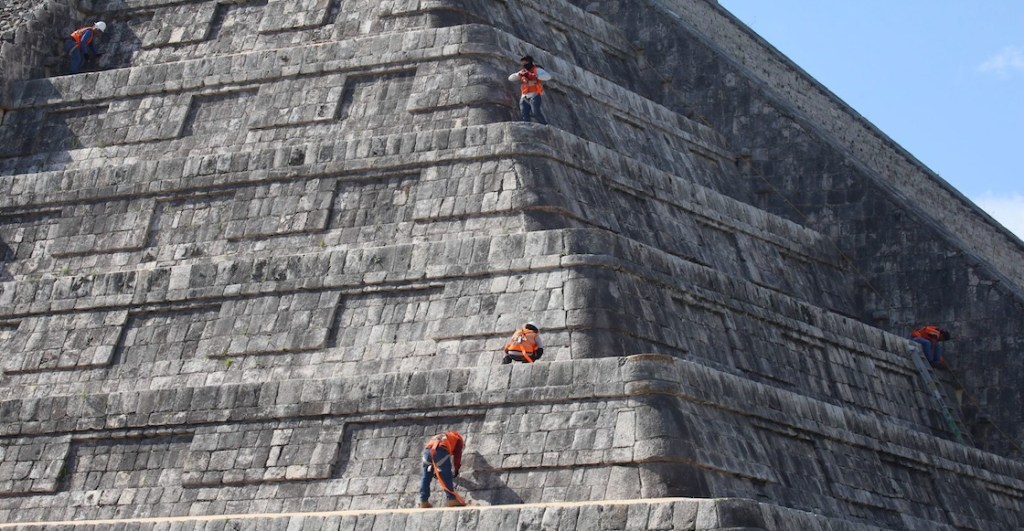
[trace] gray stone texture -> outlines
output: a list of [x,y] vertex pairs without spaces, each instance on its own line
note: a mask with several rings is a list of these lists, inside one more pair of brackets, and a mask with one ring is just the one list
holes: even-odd
[[[944,324],[954,335],[949,361],[970,398],[962,407],[981,447],[1019,457],[1024,418],[1021,409],[1020,361],[1017,356],[1024,281],[1019,265],[1024,249],[1020,241],[884,134],[714,3],[671,0],[651,2],[652,9],[624,9],[620,2],[571,1],[592,13],[613,22],[637,45],[647,50],[645,56],[659,72],[660,80],[620,76],[612,78],[646,96],[698,118],[725,134],[737,153],[737,165],[743,178],[717,190],[825,233],[852,262],[852,273],[861,285],[857,304],[844,311],[888,331],[902,333],[926,321]],[[682,31],[693,34],[691,39],[666,38]]]
[[[1012,355],[1023,320],[1019,242],[711,1],[276,0],[221,3],[210,0],[85,0],[16,25],[7,13],[32,12],[36,4],[0,11],[3,35],[30,35],[37,26],[68,28],[101,15],[111,26],[95,69],[70,77],[41,40],[0,40],[4,67],[0,159],[0,519],[22,528],[104,528],[110,518],[126,529],[991,529],[1024,527],[1024,467],[1013,454],[1021,426],[1019,366]],[[481,508],[451,511],[397,511],[415,505],[423,440],[449,428],[468,435],[460,489]],[[946,347],[954,376],[937,374],[952,409],[955,427],[918,373],[906,331],[925,320],[949,327],[957,338]],[[546,92],[549,126],[515,123],[517,88],[505,79],[526,52],[555,75]],[[536,365],[498,365],[505,338],[526,319],[541,325],[546,354]]]
[[[47,529],[61,531],[115,529],[129,531],[235,531],[258,530],[303,531],[442,529],[465,531],[480,529],[557,529],[563,531],[615,530],[745,531],[794,529],[793,524],[806,531],[860,530],[877,531],[883,528],[871,526],[852,527],[839,521],[808,513],[743,499],[660,499],[648,501],[629,501],[523,505],[500,507],[441,509],[430,511],[323,511],[300,514],[260,515],[237,514],[211,518],[184,517],[67,522],[49,524]],[[41,528],[31,524],[12,524],[3,528],[19,531],[33,531]]]

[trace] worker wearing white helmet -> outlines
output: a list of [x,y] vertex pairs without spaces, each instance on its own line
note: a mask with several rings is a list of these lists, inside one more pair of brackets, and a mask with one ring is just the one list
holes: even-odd
[[538,328],[534,322],[528,322],[523,325],[521,329],[517,330],[504,348],[505,355],[501,364],[509,364],[513,361],[518,361],[528,363],[532,363],[537,360],[542,356],[544,351]]
[[85,62],[92,60],[100,56],[95,47],[97,37],[101,37],[107,28],[106,23],[102,21],[98,21],[92,25],[80,28],[71,33],[65,41],[65,50],[69,54],[71,63],[70,68],[70,73],[75,74],[80,71]]

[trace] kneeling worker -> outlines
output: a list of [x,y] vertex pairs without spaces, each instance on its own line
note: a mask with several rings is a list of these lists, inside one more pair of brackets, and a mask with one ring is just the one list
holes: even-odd
[[516,331],[504,348],[505,356],[501,364],[509,364],[513,361],[532,363],[537,360],[542,356],[544,351],[537,326],[532,322],[526,322],[522,328]]
[[951,337],[949,332],[931,324],[923,327],[916,329],[911,332],[911,339],[920,345],[923,351],[925,357],[933,367],[940,368],[945,368],[945,363],[942,354],[942,346],[940,342],[949,340]]

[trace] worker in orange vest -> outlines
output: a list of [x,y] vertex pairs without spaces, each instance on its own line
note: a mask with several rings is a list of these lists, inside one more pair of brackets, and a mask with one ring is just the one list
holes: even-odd
[[70,71],[71,74],[77,74],[86,61],[94,59],[100,55],[95,48],[96,38],[102,36],[106,29],[106,25],[103,21],[99,21],[92,25],[80,28],[71,33],[65,40],[65,51],[69,53],[71,62]]
[[519,361],[528,363],[532,363],[540,358],[543,354],[543,347],[537,326],[531,322],[526,322],[523,327],[515,332],[504,348],[505,356],[501,364],[509,364],[513,361]]
[[436,478],[447,498],[447,506],[452,507],[463,506],[467,503],[455,492],[454,479],[459,474],[465,442],[461,434],[455,430],[433,436],[427,440],[424,450],[422,462],[422,478],[420,490],[420,508],[431,508],[433,504],[429,502],[431,481]]
[[949,340],[951,337],[950,333],[934,325],[928,325],[923,327],[916,329],[911,332],[911,339],[920,345],[926,358],[933,367],[941,368],[945,368],[945,363],[942,354],[942,346],[940,342]]
[[532,56],[526,55],[520,59],[521,69],[508,77],[509,81],[520,83],[521,96],[519,102],[521,114],[521,120],[527,122],[531,121],[531,114],[540,124],[547,124],[547,120],[542,111],[543,82],[549,81],[552,77],[549,73],[534,63]]

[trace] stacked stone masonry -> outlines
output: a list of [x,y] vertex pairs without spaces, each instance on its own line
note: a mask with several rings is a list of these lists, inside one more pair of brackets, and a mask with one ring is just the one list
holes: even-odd
[[[186,517],[395,509],[415,505],[423,439],[456,428],[469,439],[460,487],[479,505],[590,501],[596,504],[423,513],[381,512],[326,516],[252,517],[243,526],[432,528],[451,520],[468,529],[488,523],[568,529],[623,528],[985,529],[1024,526],[1024,467],[1017,461],[962,444],[911,360],[918,352],[898,327],[879,322],[865,286],[915,273],[865,271],[866,244],[851,249],[826,222],[835,212],[793,217],[750,173],[776,145],[754,155],[744,127],[729,128],[685,96],[731,90],[702,78],[674,89],[658,80],[659,50],[638,50],[637,16],[602,2],[291,0],[220,2],[184,0],[82,0],[57,26],[101,17],[110,24],[101,61],[83,75],[58,76],[63,66],[26,52],[18,77],[1,78],[0,184],[0,520],[23,524],[118,519],[128,528],[160,528],[161,522],[128,519],[183,517],[179,527],[200,526]],[[707,45],[715,39],[690,26],[737,24],[719,9],[695,0],[652,29],[671,31],[697,62],[735,69],[737,52]],[[969,277],[958,276],[952,287],[1001,303],[990,311],[968,303],[973,322],[1021,320],[1019,286],[995,265],[972,254]],[[505,80],[526,52],[555,75],[545,94],[549,126],[515,123],[517,87]],[[546,349],[541,363],[498,366],[505,338],[527,318],[540,324]],[[844,173],[853,206],[906,203],[899,191]],[[800,151],[823,150],[852,168],[872,165],[839,149],[827,129],[806,128]],[[780,98],[744,74],[746,92],[718,104],[738,114]],[[1020,393],[1007,375],[990,391],[972,375],[970,392]],[[934,252],[952,254],[967,235],[936,240]],[[971,413],[1011,419],[994,401]],[[931,316],[911,313],[911,299],[890,324]],[[863,228],[843,218],[853,241],[868,240]],[[680,496],[745,500],[655,501]],[[796,156],[780,156],[779,168],[792,169]],[[650,500],[603,506],[604,500]],[[993,231],[976,219],[971,230]]]
[[723,133],[734,150],[742,179],[717,190],[826,234],[850,257],[862,291],[859,304],[846,312],[899,334],[929,321],[951,329],[958,355],[948,358],[969,398],[964,412],[980,446],[1005,454],[1019,455],[1024,417],[1019,407],[1022,365],[1018,330],[1024,326],[1020,268],[1021,242],[955,190],[713,2],[662,0],[648,2],[649,9],[627,9],[619,2],[572,1],[618,26],[632,42],[649,51],[644,56],[656,74],[641,76],[611,74],[609,78],[671,108],[682,109]]
[[[258,515],[239,514],[213,518],[178,517],[123,520],[64,522],[46,522],[46,529],[61,531],[108,529],[114,523],[126,531],[142,531],[168,529],[183,531],[207,531],[212,529],[263,530],[321,529],[326,530],[373,529],[450,529],[461,531],[481,529],[556,529],[569,531],[600,530],[679,530],[706,531],[743,529],[748,530],[783,530],[795,525],[809,531],[825,531],[855,529],[840,521],[777,506],[738,499],[658,499],[624,502],[590,502],[551,504],[529,504],[513,506],[422,511],[343,511]],[[40,528],[39,524],[0,524],[0,530],[33,531]],[[872,531],[880,529],[866,526],[855,528]]]

